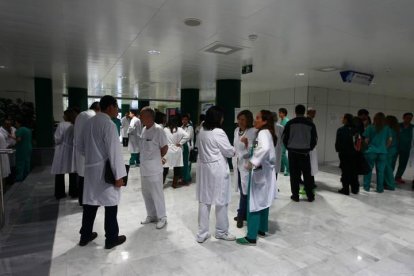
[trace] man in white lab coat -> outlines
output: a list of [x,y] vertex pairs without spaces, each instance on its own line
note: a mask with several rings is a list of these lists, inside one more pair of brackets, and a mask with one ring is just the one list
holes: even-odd
[[130,122],[129,113],[126,113],[124,117],[121,118],[121,129],[122,139],[123,147],[127,147],[128,145],[128,131],[130,124]]
[[79,205],[82,206],[83,195],[84,177],[85,164],[84,163],[84,155],[80,152],[79,147],[81,140],[83,137],[83,129],[87,121],[98,113],[100,110],[99,102],[95,102],[90,106],[89,110],[81,112],[76,118],[74,126],[74,140],[73,144],[74,150],[73,158],[72,160],[73,166],[78,175],[78,195]]
[[162,126],[155,123],[155,111],[149,107],[145,107],[141,110],[140,115],[144,127],[140,137],[141,161],[141,178],[142,192],[144,199],[147,212],[147,217],[141,224],[157,223],[156,225],[156,229],[162,229],[167,224],[167,220],[164,195],[163,190],[163,168],[162,159],[168,150],[168,143],[167,138]]
[[[126,236],[119,236],[119,231],[117,219],[117,213],[120,196],[120,187],[124,184],[123,177],[127,175],[123,159],[121,146],[119,142],[119,137],[117,129],[111,120],[118,115],[118,106],[115,98],[107,95],[101,98],[100,102],[101,112],[86,122],[83,131],[82,138],[78,147],[80,152],[84,154],[85,160],[83,207],[82,227],[80,231],[81,236],[79,245],[84,246],[97,237],[97,232],[92,232],[97,210],[99,206],[105,206],[105,249],[110,249],[125,242]],[[106,183],[104,175],[105,165],[108,160],[115,179],[115,184]]]
[[129,162],[130,165],[135,165],[139,166],[140,162],[139,157],[139,142],[140,144],[139,138],[141,134],[142,128],[141,122],[137,115],[137,110],[131,110],[130,113],[130,119],[131,117],[130,124],[128,130],[129,140],[128,145],[128,149],[131,154],[131,156]]

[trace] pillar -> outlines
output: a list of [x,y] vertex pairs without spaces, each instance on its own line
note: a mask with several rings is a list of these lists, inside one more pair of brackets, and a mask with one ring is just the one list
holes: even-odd
[[142,108],[150,105],[150,101],[146,100],[138,100],[138,110],[141,110]]
[[88,108],[88,96],[87,89],[85,88],[81,88],[69,87],[68,90],[68,101],[69,107],[75,107],[79,108],[81,112],[87,110]]
[[227,79],[223,80],[217,80],[216,85],[216,105],[224,109],[224,116],[223,129],[226,133],[229,138],[230,142],[233,143],[234,134],[234,130],[236,126],[235,119],[235,108],[240,108],[241,94],[241,80],[233,79]]
[[130,108],[130,105],[128,104],[122,104],[121,107],[121,111],[122,117],[126,115],[125,114],[129,112]]
[[52,147],[54,143],[53,138],[53,129],[54,125],[53,116],[53,101],[52,80],[44,78],[35,78],[35,98],[36,120],[36,130],[35,128],[36,146],[39,147]]
[[181,89],[181,104],[180,108],[181,110],[181,114],[184,114],[188,113],[190,114],[190,118],[194,126],[198,124],[199,110],[199,89]]

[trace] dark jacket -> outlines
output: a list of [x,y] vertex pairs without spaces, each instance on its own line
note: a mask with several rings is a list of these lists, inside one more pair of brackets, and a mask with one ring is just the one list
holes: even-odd
[[297,117],[289,121],[285,126],[283,134],[283,143],[287,149],[292,151],[299,152],[307,153],[315,148],[317,141],[317,132],[314,123],[307,118],[303,116]]
[[357,129],[349,125],[344,125],[337,130],[335,145],[335,148],[337,152],[341,154],[352,155],[356,153],[354,146],[354,140],[355,134],[359,132],[358,131]]

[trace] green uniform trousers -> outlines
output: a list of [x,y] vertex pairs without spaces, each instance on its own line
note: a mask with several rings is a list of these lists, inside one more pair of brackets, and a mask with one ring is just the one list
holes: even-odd
[[384,181],[385,169],[387,165],[387,154],[385,153],[365,153],[365,157],[367,161],[371,168],[371,171],[366,175],[364,175],[364,190],[369,191],[372,177],[372,170],[375,164],[377,176],[377,189],[376,187],[377,192],[383,192],[384,188]]

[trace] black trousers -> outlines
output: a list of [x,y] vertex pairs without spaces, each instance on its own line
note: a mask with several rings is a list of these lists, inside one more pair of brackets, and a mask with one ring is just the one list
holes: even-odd
[[339,152],[340,166],[342,172],[341,179],[342,186],[345,192],[349,193],[349,189],[351,186],[351,191],[355,194],[359,192],[359,183],[357,171],[357,159],[356,155],[340,153]]
[[[118,205],[114,206],[105,206],[105,232],[106,242],[113,242],[118,239],[119,229],[117,219],[117,213]],[[83,205],[83,209],[82,226],[80,230],[81,239],[89,239],[91,236],[93,231],[93,227],[96,216],[97,211],[99,206]]]
[[128,143],[129,139],[128,137],[123,137],[122,139],[123,147],[128,147]]
[[83,197],[84,181],[84,177],[78,175],[78,179],[76,180],[78,180],[77,185],[78,183],[78,201],[80,206],[83,206]]
[[247,195],[244,195],[242,191],[240,173],[239,169],[238,171],[238,186],[240,194],[239,207],[238,211],[237,209],[238,215],[236,215],[244,220],[247,220],[247,206],[248,200]]
[[314,198],[313,189],[315,184],[314,179],[311,174],[311,170],[310,157],[309,153],[298,153],[291,150],[288,153],[290,174],[291,190],[293,197],[299,197],[299,192],[300,186],[299,186],[301,178],[301,174],[303,174],[304,180],[304,186],[308,199]]
[[[179,177],[183,176],[182,175],[182,167],[175,167],[173,168],[174,176]],[[169,169],[170,168],[164,168],[163,172],[163,176],[166,177],[168,175]]]
[[[55,177],[55,197],[58,198],[62,198],[66,196],[65,189],[65,175],[63,174],[56,174]],[[77,178],[77,174],[75,173],[70,173],[69,176],[69,195],[72,197],[77,197],[78,195]]]

